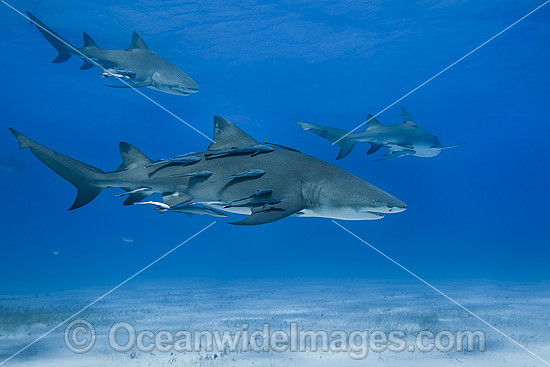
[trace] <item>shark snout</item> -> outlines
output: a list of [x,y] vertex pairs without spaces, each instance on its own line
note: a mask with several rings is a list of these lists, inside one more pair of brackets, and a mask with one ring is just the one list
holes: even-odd
[[394,206],[388,206],[388,212],[391,213],[398,213],[403,211],[407,209],[407,205],[405,203],[401,203],[401,204]]

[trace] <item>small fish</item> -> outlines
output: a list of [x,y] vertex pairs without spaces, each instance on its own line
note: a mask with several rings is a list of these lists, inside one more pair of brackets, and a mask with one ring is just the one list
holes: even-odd
[[270,196],[272,194],[272,190],[270,189],[262,189],[258,190],[253,194],[250,195],[233,201],[234,202],[236,202],[251,198],[256,197],[266,196]]
[[213,173],[209,171],[197,171],[199,172],[188,173],[186,174],[172,175],[169,177],[198,177],[196,178],[204,177],[208,177],[212,175]]
[[178,156],[173,158],[158,160],[157,161],[152,163],[145,166],[145,168],[147,168],[160,165],[169,164],[180,164],[183,166],[194,164],[200,161],[202,159],[201,158],[194,156],[184,155],[186,156]]
[[259,207],[266,207],[269,205],[273,205],[281,203],[281,200],[271,199],[262,199],[258,200],[253,200],[245,203],[239,204],[230,204],[226,206],[224,206],[224,208],[235,207],[252,207],[250,208]]
[[152,190],[148,187],[143,187],[134,190],[123,193],[117,194],[114,196],[120,197],[128,195],[130,195]]
[[195,202],[188,204],[191,205],[200,205],[209,206],[213,205],[222,206],[230,205],[232,203],[228,201],[219,200],[217,201],[213,201],[199,202]]
[[213,183],[218,182],[224,180],[228,180],[244,178],[256,178],[260,177],[266,173],[264,170],[258,169],[252,169],[244,172],[239,173],[219,179],[211,181],[209,182]]
[[182,213],[187,215],[191,217],[196,214],[201,215],[208,215],[216,217],[227,217],[228,215],[220,211],[210,207],[202,205],[191,204],[185,205],[172,208],[168,210],[160,210],[161,213],[169,212],[173,212]]
[[159,208],[165,209],[169,209],[172,208],[168,205],[161,202],[149,201],[145,202],[137,202],[133,204],[136,205],[153,205]]
[[283,149],[295,152],[302,153],[297,149],[280,144],[273,143],[267,142],[261,142],[264,144],[272,146]]
[[237,155],[249,155],[249,154],[253,157],[259,154],[273,152],[275,149],[266,145],[259,144],[255,144],[257,145],[252,145],[244,147],[233,148],[216,152],[207,153],[203,156],[208,159]]
[[58,250],[54,250],[50,253],[54,255],[59,255],[60,253],[60,251]]
[[132,237],[128,236],[122,236],[121,238],[124,242],[129,243],[135,242],[134,241],[134,239]]

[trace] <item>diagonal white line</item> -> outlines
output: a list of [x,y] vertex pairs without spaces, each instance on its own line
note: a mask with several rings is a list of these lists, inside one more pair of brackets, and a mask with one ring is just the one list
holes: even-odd
[[132,279],[176,250],[212,226],[217,222],[215,221],[210,224],[199,231],[166,253],[125,280],[113,288],[96,299],[80,310],[61,322],[38,338],[24,347],[19,350],[8,358],[1,362],[0,361],[0,366],[4,365],[7,362],[55,330],[70,320],[84,311],[104,298],[108,295],[128,282]]
[[472,50],[424,82],[401,97],[380,111],[376,114],[347,133],[332,143],[332,145],[336,144],[340,141],[348,136],[367,123],[371,120],[395,105],[430,82],[457,64],[475,52],[519,23],[546,5],[550,2],[550,0],[548,0],[513,23],[495,35]]
[[213,142],[212,139],[190,124],[154,100],[136,88],[133,88],[132,85],[108,70],[92,59],[87,56],[79,50],[70,44],[40,25],[34,22],[26,15],[5,1],[1,0],[2,3],[23,17],[28,20],[33,24],[45,31],[49,34],[54,37],[68,47],[75,51],[81,57],[85,59],[96,66],[104,70],[108,75],[113,77],[128,86],[134,91],[148,100],[152,103],[166,112],[170,115],[186,125],[207,139],[211,142]]
[[545,364],[550,366],[550,363],[531,351],[503,332],[461,304],[426,281],[384,253],[373,246],[351,231],[334,220],[332,222],[351,235],[399,267],[438,293],[447,299],[497,332],[501,335],[521,348]]

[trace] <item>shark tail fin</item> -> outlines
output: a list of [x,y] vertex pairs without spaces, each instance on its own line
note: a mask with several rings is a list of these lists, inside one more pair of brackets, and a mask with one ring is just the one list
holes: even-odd
[[309,130],[315,134],[324,138],[340,146],[340,150],[337,159],[345,158],[344,157],[349,154],[356,144],[356,142],[352,139],[355,134],[351,132],[345,130],[324,126],[318,125],[302,122],[296,122],[305,130]]
[[29,18],[32,24],[36,25],[38,29],[42,34],[59,53],[57,57],[51,62],[55,63],[60,63],[65,61],[75,54],[74,47],[66,40],[46,25],[30,12],[27,12]]
[[94,199],[103,189],[107,187],[103,182],[105,173],[99,169],[76,160],[49,149],[35,142],[13,129],[9,129],[14,136],[22,149],[29,148],[34,155],[47,166],[75,186],[78,191],[77,197],[69,210],[75,209],[85,205]]

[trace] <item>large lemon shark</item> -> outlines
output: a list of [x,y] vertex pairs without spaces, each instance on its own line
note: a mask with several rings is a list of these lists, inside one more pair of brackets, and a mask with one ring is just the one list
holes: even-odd
[[[193,153],[154,161],[130,144],[122,142],[119,147],[123,162],[115,171],[106,172],[49,149],[31,140],[15,130],[11,129],[21,148],[29,148],[34,155],[46,165],[75,186],[78,191],[77,197],[70,209],[76,209],[88,203],[106,188],[122,188],[126,192],[116,195],[126,197],[124,205],[147,204],[156,206],[161,213],[169,211],[223,216],[220,212],[244,214],[249,216],[231,224],[246,225],[257,225],[276,221],[289,216],[318,217],[348,220],[371,220],[383,218],[386,213],[397,213],[406,209],[405,203],[358,177],[336,166],[282,145],[260,143],[223,117],[215,116],[213,140],[206,152]],[[142,201],[153,194],[162,194],[162,201]]]
[[27,12],[28,16],[31,21],[58,52],[60,54],[51,62],[58,63],[66,61],[72,56],[78,56],[84,61],[80,69],[86,70],[99,65],[104,71],[100,77],[115,77],[124,83],[122,84],[105,86],[120,88],[135,88],[146,87],[170,94],[186,96],[199,90],[198,85],[187,75],[175,65],[151,51],[137,32],[133,32],[130,48],[123,50],[112,50],[100,48],[87,33],[83,32],[83,39],[84,43],[82,47],[75,47],[32,14]]

